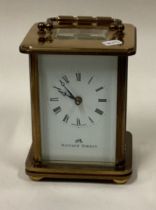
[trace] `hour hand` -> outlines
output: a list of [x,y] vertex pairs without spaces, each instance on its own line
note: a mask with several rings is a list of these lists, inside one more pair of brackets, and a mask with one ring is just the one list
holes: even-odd
[[68,97],[70,97],[70,98],[75,100],[75,97],[71,92],[65,85],[65,83],[60,80],[61,86],[63,86],[68,93],[69,94]]

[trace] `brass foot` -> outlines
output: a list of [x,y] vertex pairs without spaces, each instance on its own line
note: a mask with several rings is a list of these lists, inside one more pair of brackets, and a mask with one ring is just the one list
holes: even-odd
[[43,177],[37,176],[29,176],[31,180],[35,181],[39,181],[43,179]]
[[112,181],[116,184],[125,184],[128,180],[128,178],[124,178],[126,179],[115,179]]

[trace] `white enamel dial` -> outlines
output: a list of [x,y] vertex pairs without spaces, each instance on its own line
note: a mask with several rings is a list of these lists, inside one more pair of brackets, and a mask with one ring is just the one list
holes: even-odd
[[117,81],[117,57],[109,56],[64,55],[63,55],[38,55],[39,79],[41,124],[42,160],[51,161],[84,162],[101,162],[109,164],[115,164],[116,136],[116,115]]
[[79,71],[79,72],[72,71],[72,72],[65,75],[64,74],[54,82],[54,84],[51,88],[51,96],[49,100],[49,103],[55,115],[60,122],[65,124],[63,125],[78,127],[76,128],[81,128],[87,126],[94,126],[98,121],[105,113],[105,103],[107,103],[107,89],[104,83],[98,81],[96,77],[96,73],[90,75]]

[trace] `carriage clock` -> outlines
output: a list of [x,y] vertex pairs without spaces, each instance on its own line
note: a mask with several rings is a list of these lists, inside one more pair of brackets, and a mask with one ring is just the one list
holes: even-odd
[[34,24],[23,41],[20,46],[20,52],[29,54],[32,122],[32,144],[26,162],[26,174],[34,180],[41,180],[47,178],[54,180],[72,180],[107,181],[118,183],[126,183],[132,172],[132,134],[126,131],[126,113],[128,56],[136,53],[136,30],[134,26],[130,24],[124,24],[121,20],[108,17],[97,17],[81,16],[77,17],[69,16],[60,16],[47,19],[47,21]]

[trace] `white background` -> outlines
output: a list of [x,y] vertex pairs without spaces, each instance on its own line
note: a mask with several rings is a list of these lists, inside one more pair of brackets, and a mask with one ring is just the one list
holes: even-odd
[[[156,98],[156,52],[156,0],[106,0],[41,0],[22,0],[0,0],[0,104],[0,210],[26,210],[30,209],[35,210],[80,210],[99,210],[104,209],[109,210],[113,209],[136,210],[156,210]],[[33,23],[40,21],[45,21],[48,17],[60,15],[75,15],[110,16],[116,18],[120,18],[125,22],[133,23],[138,28],[138,48],[136,56],[130,57],[129,62],[128,104],[127,123],[127,129],[133,133],[134,169],[133,175],[129,182],[125,185],[102,184],[65,182],[31,182],[24,172],[24,164],[31,141],[30,107],[29,90],[28,56],[18,53],[18,46]]]

